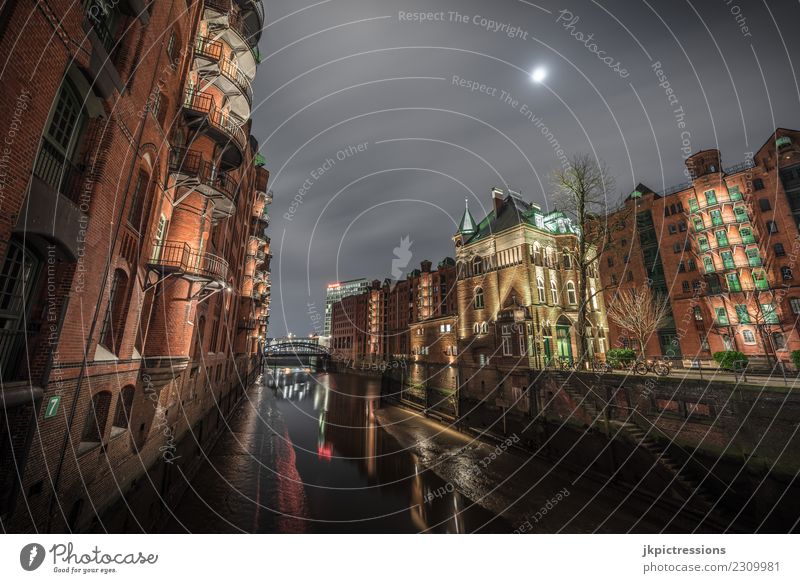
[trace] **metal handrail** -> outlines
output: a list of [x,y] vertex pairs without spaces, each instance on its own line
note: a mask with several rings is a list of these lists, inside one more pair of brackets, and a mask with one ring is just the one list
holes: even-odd
[[243,152],[246,148],[247,141],[244,129],[228,114],[219,110],[216,105],[214,98],[211,94],[202,91],[186,89],[183,106],[187,109],[203,115],[207,118],[209,125],[221,130],[228,135]]
[[226,198],[232,201],[236,199],[237,188],[238,184],[227,172],[220,171],[218,166],[206,160],[201,152],[183,147],[172,147],[170,151],[169,166],[171,172],[179,172],[197,178],[201,184],[209,186],[220,192]]
[[154,241],[150,264],[174,268],[183,273],[189,275],[207,278],[218,281],[226,281],[228,269],[228,263],[222,258],[207,252],[198,252],[184,242],[164,241]]

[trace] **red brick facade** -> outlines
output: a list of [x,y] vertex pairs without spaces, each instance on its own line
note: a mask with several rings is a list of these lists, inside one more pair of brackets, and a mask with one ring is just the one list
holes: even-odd
[[[257,362],[259,335],[264,337],[269,313],[269,240],[265,233],[268,174],[250,132],[251,85],[257,62],[257,33],[263,25],[260,3],[219,0],[181,4],[127,0],[109,5],[93,1],[76,4],[57,0],[44,4],[6,2],[0,9],[0,46],[7,57],[0,106],[4,144],[0,159],[0,335],[3,421],[0,427],[0,519],[6,531],[60,531],[85,529],[149,469],[160,462],[190,464],[192,460],[169,460],[175,445],[201,426],[209,414],[222,415],[230,408]],[[179,484],[166,483],[164,495]]]
[[[691,181],[659,195],[640,183],[618,211],[608,218],[620,227],[614,231],[614,240],[600,262],[607,304],[613,300],[616,289],[644,285],[649,281],[653,289],[669,296],[672,319],[647,342],[646,353],[681,358],[687,366],[695,359],[710,364],[714,352],[730,349],[744,352],[755,366],[770,365],[778,361],[789,363],[791,351],[799,349],[798,318],[800,311],[800,272],[797,267],[800,208],[800,132],[779,128],[754,155],[736,166],[725,167],[717,150],[703,150],[686,159]],[[609,323],[612,346],[631,344],[612,319]]]

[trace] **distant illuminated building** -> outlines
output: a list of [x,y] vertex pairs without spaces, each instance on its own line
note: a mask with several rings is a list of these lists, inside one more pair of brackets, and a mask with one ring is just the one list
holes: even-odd
[[324,331],[324,336],[330,336],[331,332],[331,323],[332,305],[343,298],[348,296],[360,294],[368,290],[370,286],[370,282],[366,279],[356,279],[340,282],[332,283],[327,286],[326,297]]

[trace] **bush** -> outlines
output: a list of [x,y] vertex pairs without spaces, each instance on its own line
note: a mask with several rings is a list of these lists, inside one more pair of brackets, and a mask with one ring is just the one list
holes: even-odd
[[633,349],[625,348],[617,348],[611,349],[606,353],[606,358],[609,363],[610,364],[615,367],[629,364],[636,358],[636,354]]
[[729,350],[716,352],[713,355],[714,360],[719,364],[720,368],[727,370],[740,370],[747,366],[748,360],[746,356],[742,352]]
[[791,352],[791,358],[794,365],[799,371],[800,369],[800,350],[795,350]]

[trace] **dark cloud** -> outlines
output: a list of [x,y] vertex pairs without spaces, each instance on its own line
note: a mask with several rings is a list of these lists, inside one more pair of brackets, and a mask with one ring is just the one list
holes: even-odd
[[[453,252],[450,238],[467,198],[476,217],[490,204],[489,189],[495,185],[510,185],[547,207],[547,174],[560,164],[555,147],[571,152],[595,151],[614,171],[619,189],[611,203],[641,180],[656,190],[684,180],[681,148],[687,141],[692,151],[719,146],[725,165],[737,163],[760,146],[775,126],[798,127],[800,98],[793,63],[800,60],[800,41],[794,31],[800,12],[797,3],[726,0],[702,2],[572,2],[564,4],[523,2],[336,0],[299,5],[297,0],[265,1],[268,25],[260,49],[265,58],[256,81],[258,103],[253,126],[272,174],[273,305],[270,334],[307,333],[313,328],[306,304],[323,305],[326,283],[360,276],[389,277],[394,246],[407,234],[413,240],[411,268],[426,258],[435,261]],[[425,22],[400,21],[399,12],[443,13],[444,20]],[[283,217],[305,180],[312,182],[290,221]],[[671,105],[652,65],[659,62],[675,96]],[[539,65],[549,71],[544,85],[533,84],[526,73]],[[453,84],[454,76],[487,86],[476,92]],[[367,143],[365,150],[345,156],[347,147]],[[329,159],[334,161],[321,176],[311,175]],[[453,10],[467,17],[467,23],[450,17]],[[579,20],[557,18],[564,9]],[[539,120],[539,127],[528,119],[527,110]],[[484,19],[499,23],[495,32]]]

